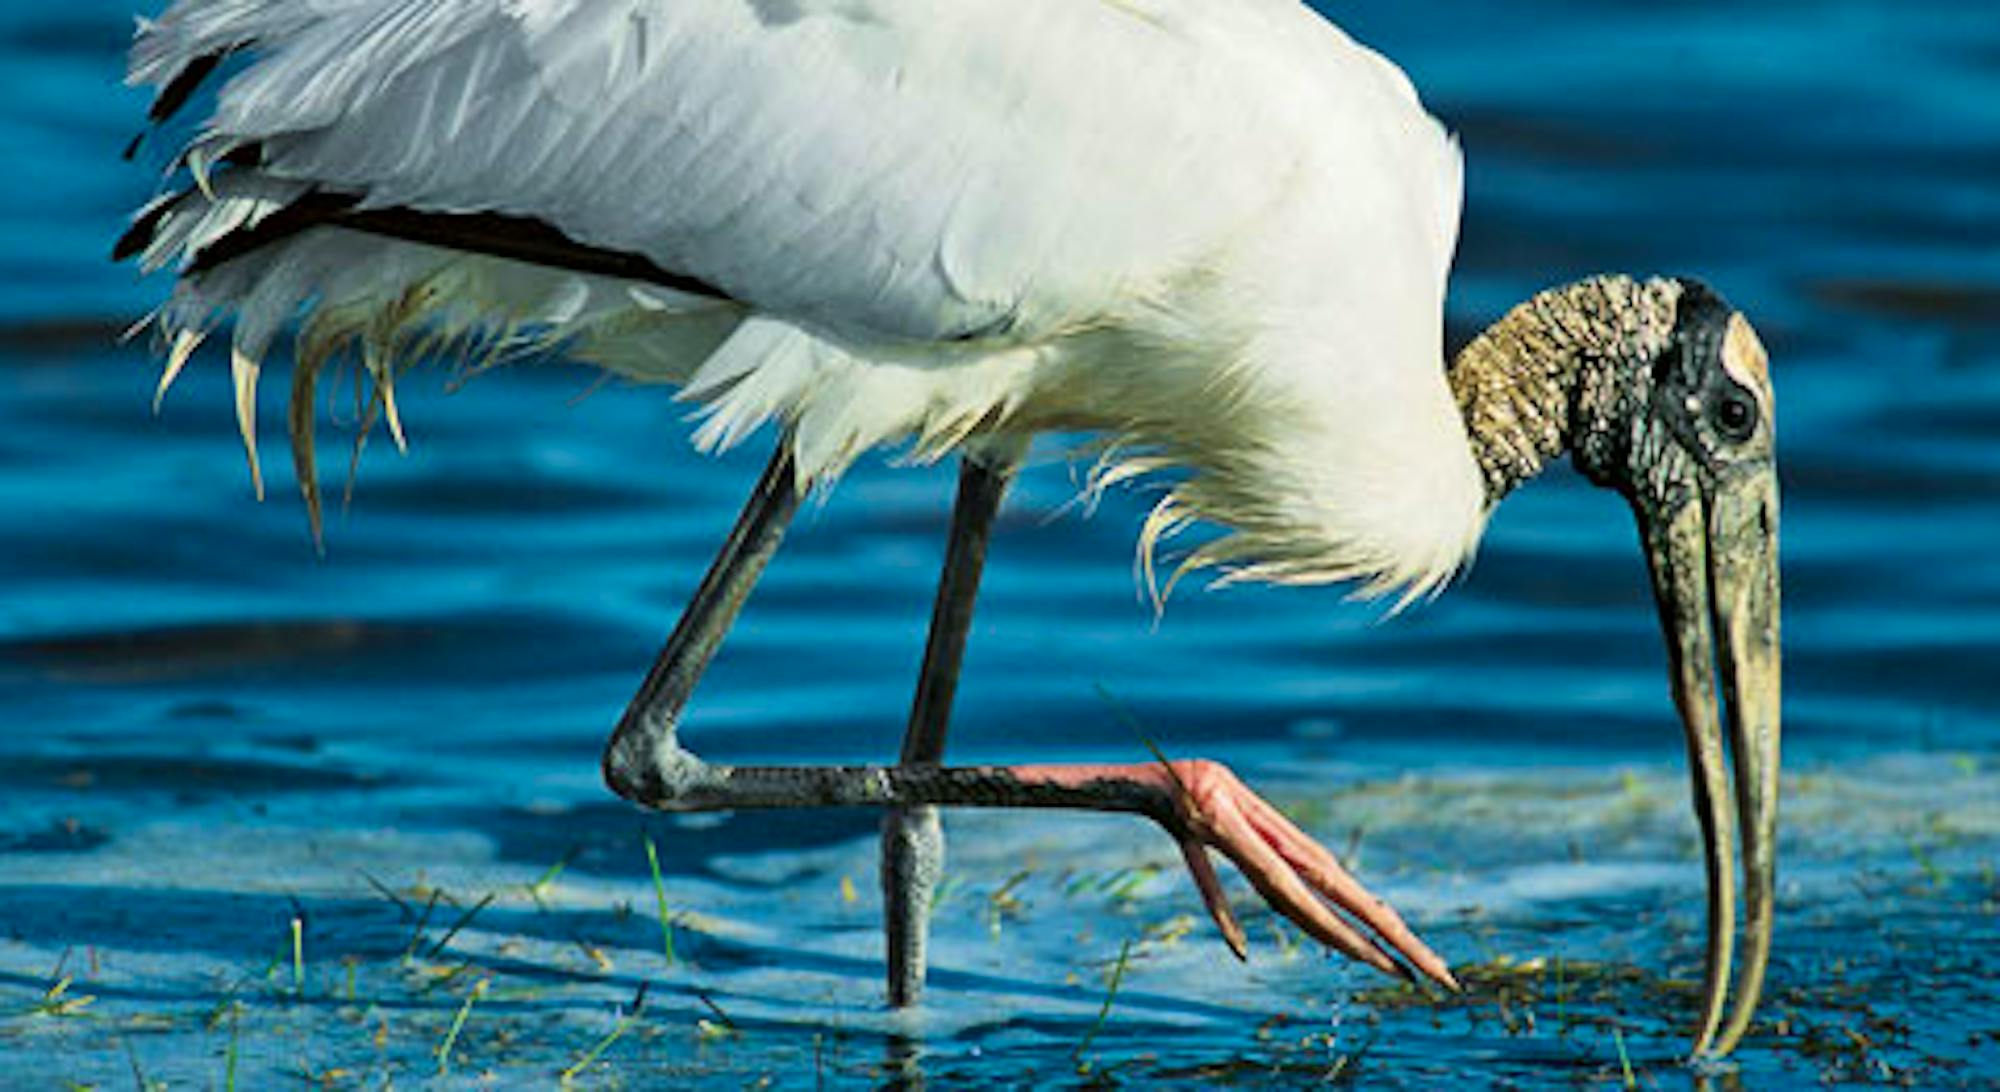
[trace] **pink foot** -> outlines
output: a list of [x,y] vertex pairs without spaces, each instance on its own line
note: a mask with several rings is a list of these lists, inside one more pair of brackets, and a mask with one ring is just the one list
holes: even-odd
[[1325,849],[1247,787],[1226,766],[1206,759],[1109,766],[1017,766],[1009,770],[1019,781],[1066,786],[1119,785],[1157,793],[1172,805],[1162,822],[1177,841],[1207,909],[1238,958],[1247,958],[1247,940],[1227,901],[1206,849],[1212,847],[1226,854],[1272,908],[1316,938],[1349,957],[1401,978],[1411,976],[1378,942],[1335,913],[1329,902],[1352,915],[1427,977],[1454,991],[1460,987],[1444,962],[1412,932],[1395,910],[1367,890]]

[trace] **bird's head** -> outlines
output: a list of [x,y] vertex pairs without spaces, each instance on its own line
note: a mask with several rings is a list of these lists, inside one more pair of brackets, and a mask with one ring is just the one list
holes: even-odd
[[[1700,281],[1599,277],[1542,293],[1487,331],[1461,354],[1451,376],[1493,502],[1566,448],[1586,477],[1625,496],[1636,517],[1667,644],[1674,698],[1685,729],[1696,811],[1706,841],[1710,946],[1695,1054],[1722,1055],[1746,1032],[1761,989],[1772,936],[1780,724],[1778,517],[1773,396],[1765,351],[1747,319]],[[1740,828],[1746,929],[1735,1007],[1724,1019],[1736,940],[1738,889],[1733,867]]]
[[[1586,476],[1626,497],[1637,519],[1668,650],[1674,697],[1685,728],[1696,808],[1706,844],[1710,920],[1706,983],[1695,1053],[1728,1053],[1746,1030],[1762,987],[1772,937],[1780,728],[1780,609],[1774,404],[1765,351],[1747,319],[1699,281],[1679,281],[1670,334],[1649,358],[1600,369],[1595,392],[1586,381],[1576,394],[1599,403],[1575,408],[1599,415],[1573,436],[1572,456]],[[1731,857],[1740,828],[1743,896],[1747,924],[1735,1008],[1724,1023],[1735,932],[1737,895]]]

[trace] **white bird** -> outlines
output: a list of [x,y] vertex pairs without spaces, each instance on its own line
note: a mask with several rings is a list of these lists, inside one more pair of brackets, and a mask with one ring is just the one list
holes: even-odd
[[[935,805],[1023,805],[1140,811],[1170,831],[1232,949],[1244,944],[1205,849],[1222,849],[1280,914],[1357,960],[1453,984],[1447,966],[1312,840],[1215,763],[942,768],[944,729],[991,521],[1032,434],[1055,429],[1099,432],[1105,444],[1096,486],[1159,471],[1175,479],[1139,534],[1146,575],[1160,541],[1196,521],[1227,530],[1182,561],[1231,581],[1342,582],[1405,602],[1439,590],[1472,553],[1492,505],[1561,453],[1632,501],[1652,564],[1708,849],[1710,948],[1696,1053],[1726,1053],[1748,1028],[1770,946],[1779,719],[1772,396],[1762,349],[1747,322],[1697,281],[1601,276],[1543,293],[1504,317],[1445,368],[1442,313],[1462,194],[1460,151],[1397,68],[1293,0],[267,0],[181,0],[138,33],[129,79],[160,88],[153,118],[169,118],[229,60],[209,116],[178,159],[190,182],[141,210],[118,252],[179,276],[156,320],[169,354],[162,395],[206,332],[233,315],[232,373],[254,476],[256,380],[276,337],[298,326],[290,418],[296,468],[318,531],[312,432],[315,378],[332,358],[356,353],[399,442],[392,381],[410,363],[446,352],[560,351],[637,380],[672,384],[701,408],[695,443],[719,450],[774,422],[782,433],[770,469],[606,749],[606,779],[624,797],[664,810],[869,803],[883,805],[892,1002],[907,1003],[923,981],[923,914],[942,854]],[[677,742],[678,713],[807,490],[830,485],[860,453],[896,443],[923,459],[964,456],[959,505],[902,763],[893,767],[727,768],[703,763]],[[1736,917],[1731,856],[1741,809],[1750,928],[1737,1005],[1724,1027]],[[1729,790],[1716,692],[1716,630],[1736,779]]]

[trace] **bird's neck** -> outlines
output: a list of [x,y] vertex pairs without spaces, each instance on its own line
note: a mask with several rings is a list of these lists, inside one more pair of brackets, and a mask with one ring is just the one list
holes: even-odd
[[1650,360],[1664,347],[1672,329],[1680,284],[1670,280],[1637,281],[1625,276],[1603,275],[1542,291],[1485,330],[1457,355],[1448,379],[1462,413],[1475,459],[1483,476],[1489,509],[1563,453],[1573,451],[1584,470],[1612,465],[1627,440],[1618,422],[1629,419],[1633,408],[1626,404],[1636,387],[1629,370]]

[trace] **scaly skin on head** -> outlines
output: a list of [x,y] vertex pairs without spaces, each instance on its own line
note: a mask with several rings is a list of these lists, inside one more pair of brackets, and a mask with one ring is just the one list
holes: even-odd
[[[1780,696],[1778,521],[1774,410],[1766,355],[1748,321],[1700,282],[1603,276],[1543,292],[1510,313],[1465,348],[1450,375],[1491,506],[1565,450],[1590,481],[1624,495],[1637,518],[1667,644],[1670,680],[1686,734],[1695,808],[1703,833],[1708,883],[1709,938],[1704,990],[1694,1037],[1696,1055],[1719,1056],[1732,1050],[1749,1029],[1768,960],[1774,911]],[[1732,865],[1741,830],[1743,900],[1747,921],[1735,1010],[1725,1013],[1735,952],[1738,889]]]
[[1573,452],[1578,466],[1598,484],[1608,484],[1613,467],[1622,469],[1634,438],[1628,426],[1644,416],[1633,411],[1644,396],[1645,367],[1668,343],[1683,285],[1663,278],[1643,281],[1607,274],[1546,290],[1515,308],[1462,349],[1448,376],[1485,482],[1489,508],[1566,451]]

